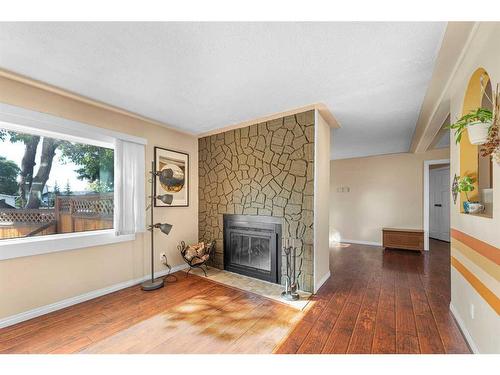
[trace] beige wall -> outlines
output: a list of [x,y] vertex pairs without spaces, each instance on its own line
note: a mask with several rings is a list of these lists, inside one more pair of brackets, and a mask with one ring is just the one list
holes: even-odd
[[[464,250],[464,245],[456,239],[452,239],[452,256],[462,263],[464,267],[492,293],[488,299],[483,298],[475,287],[474,279],[468,279],[455,267],[451,267],[452,279],[452,307],[456,316],[474,349],[482,353],[500,353],[500,317],[492,306],[500,297],[500,265],[476,252],[472,248],[470,251]],[[500,38],[500,22],[480,23],[453,78],[449,91],[451,119],[461,117],[465,94],[471,76],[478,68],[482,67],[487,71],[494,87],[500,82],[500,52],[494,48]],[[491,255],[500,252],[500,166],[495,163],[493,169],[493,218],[489,218],[470,215],[460,213],[459,201],[451,207],[451,227],[496,248],[490,251]],[[459,148],[451,141],[451,175],[460,174],[460,157]],[[475,312],[473,318],[471,312],[472,305]]]
[[314,203],[314,270],[314,291],[316,292],[330,272],[329,263],[329,231],[330,169],[330,128],[321,115],[316,109],[315,130],[315,180]]
[[[149,272],[149,237],[141,234],[133,241],[116,244],[0,261],[0,319],[85,293],[141,277]],[[187,152],[190,156],[190,200],[188,208],[157,208],[155,213],[158,220],[172,223],[174,227],[168,237],[157,234],[155,264],[156,270],[164,270],[158,254],[165,251],[172,266],[184,264],[176,249],[177,243],[182,240],[189,242],[197,240],[198,226],[198,159],[197,154],[198,142],[195,137],[159,126],[147,121],[121,114],[9,79],[0,76],[0,102],[18,106],[33,110],[47,113],[65,118],[142,137],[148,140],[146,151],[146,168],[149,169],[155,145]]]
[[[448,149],[439,149],[423,153],[413,154],[407,153],[338,160],[331,160],[330,165],[330,192],[331,196],[330,205],[330,241],[346,240],[361,241],[379,244],[382,240],[381,228],[386,227],[402,227],[423,228],[423,160],[447,159],[449,155]],[[350,192],[336,192],[340,187],[349,188]]]

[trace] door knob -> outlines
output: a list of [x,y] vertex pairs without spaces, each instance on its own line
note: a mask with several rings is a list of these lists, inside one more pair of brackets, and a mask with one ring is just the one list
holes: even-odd
[[442,207],[442,204],[434,204],[435,207]]

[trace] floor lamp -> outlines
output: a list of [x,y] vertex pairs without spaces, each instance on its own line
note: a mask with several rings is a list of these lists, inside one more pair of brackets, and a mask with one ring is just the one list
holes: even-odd
[[151,234],[151,279],[144,282],[141,285],[142,290],[149,291],[158,289],[164,286],[164,282],[163,278],[154,279],[154,230],[158,229],[167,236],[172,229],[172,225],[167,223],[154,223],[154,207],[155,199],[159,200],[165,204],[170,205],[173,200],[173,194],[166,194],[155,196],[156,178],[157,176],[164,184],[169,179],[173,177],[173,172],[171,169],[167,169],[157,172],[155,167],[155,163],[153,160],[150,175],[151,173],[150,216],[150,224],[148,228]]

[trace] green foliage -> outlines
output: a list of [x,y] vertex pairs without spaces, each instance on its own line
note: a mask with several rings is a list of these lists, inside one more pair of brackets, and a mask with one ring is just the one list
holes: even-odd
[[448,130],[449,129],[455,130],[455,138],[456,144],[460,143],[463,133],[470,124],[475,122],[479,122],[483,123],[492,122],[493,118],[493,114],[490,110],[483,108],[479,108],[463,116],[454,123],[447,126]]
[[[114,173],[114,151],[111,149],[90,145],[57,140],[57,148],[61,153],[61,162],[66,163],[74,163],[77,167],[75,170],[79,179],[88,181],[92,190],[96,192],[108,192],[113,191]],[[33,144],[35,137],[39,139],[39,136],[0,129],[0,141],[8,140],[12,143],[23,143],[26,145],[25,154],[23,160],[27,157],[28,149],[28,145]],[[20,172],[19,167],[14,163],[16,170],[14,177],[9,179],[8,173],[1,171],[0,191],[9,194],[15,194],[19,188],[16,179]],[[25,176],[26,181],[24,186],[31,186],[34,175],[25,171],[21,171],[21,176]],[[64,195],[72,195],[71,187],[68,180],[64,189]],[[61,194],[61,189],[56,181],[52,195],[56,196]],[[33,147],[31,147],[30,153],[33,154]],[[4,186],[9,181],[9,187]],[[22,199],[18,204],[23,204]],[[24,195],[29,195],[31,191]]]
[[60,188],[56,179],[53,190],[54,195],[56,195],[57,196],[61,194]]
[[12,131],[8,131],[9,139],[11,143],[16,143],[21,142],[25,144],[29,143],[34,137],[39,137],[34,135],[24,133],[20,133]]
[[20,196],[17,196],[15,199],[15,207],[20,209],[25,207],[24,206],[25,202],[22,200]]
[[65,186],[65,195],[71,195],[72,193],[69,181],[68,179]]
[[468,202],[469,198],[467,193],[470,192],[474,191],[475,188],[473,184],[474,184],[475,180],[472,178],[468,176],[464,176],[459,178],[456,191],[459,193],[464,192]]
[[14,161],[8,160],[4,157],[0,155],[0,194],[14,195],[17,193],[18,189],[17,177],[20,171],[19,167],[17,165]]
[[113,190],[113,186],[106,182],[103,182],[99,180],[96,180],[96,181],[89,183],[89,190],[93,192],[100,193],[105,193],[112,192]]
[[112,187],[114,180],[114,150],[101,147],[85,144],[65,142],[60,147],[62,154],[62,162],[71,162],[81,167],[75,170],[80,180],[87,180],[91,183],[98,181]]

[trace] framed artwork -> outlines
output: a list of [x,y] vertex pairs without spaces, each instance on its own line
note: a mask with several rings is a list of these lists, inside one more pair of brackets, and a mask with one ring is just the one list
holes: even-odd
[[187,207],[189,204],[189,154],[180,152],[159,147],[154,147],[154,154],[156,173],[160,172],[164,170],[170,169],[172,177],[170,177],[161,181],[158,176],[156,176],[155,191],[155,196],[166,194],[173,194],[173,199],[172,204],[168,205],[157,199],[155,199],[155,207]]

